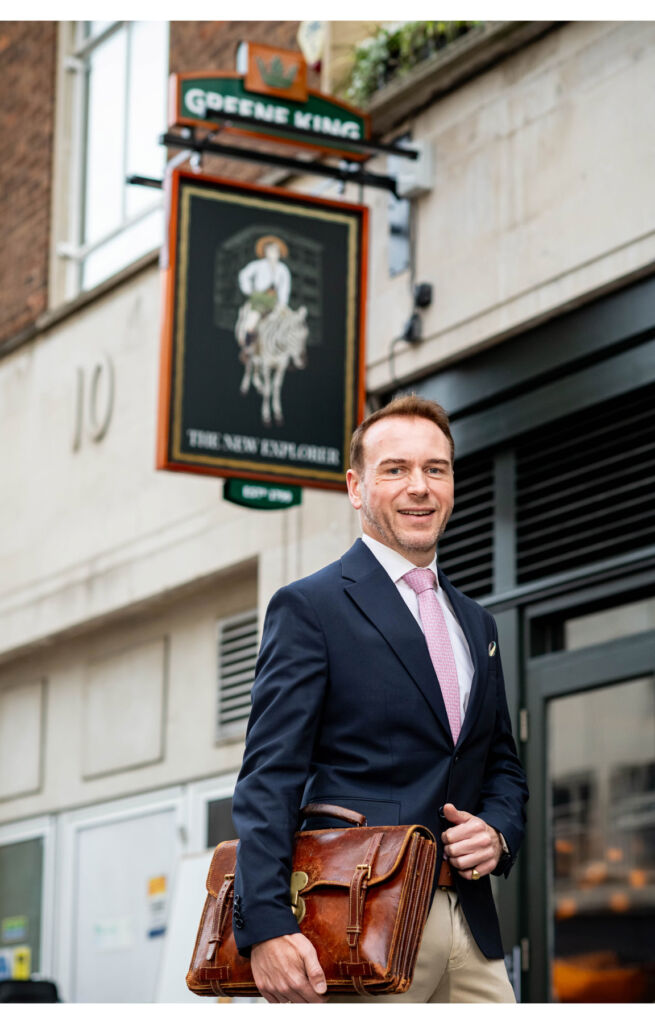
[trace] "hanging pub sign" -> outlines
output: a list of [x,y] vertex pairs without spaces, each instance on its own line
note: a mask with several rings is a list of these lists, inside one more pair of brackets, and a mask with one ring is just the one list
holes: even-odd
[[[226,126],[224,130],[321,150],[345,157],[352,161],[364,159],[364,154],[347,146],[349,141],[366,141],[370,135],[369,117],[366,113],[323,93],[306,88],[306,64],[301,52],[275,49],[261,44],[242,44],[247,60],[244,72],[186,72],[170,75],[169,127],[179,126],[216,127],[212,112],[224,119],[231,117],[248,120]],[[320,143],[302,135],[302,130],[320,133],[324,137]]]
[[344,488],[351,433],[364,414],[364,320],[367,240],[367,207],[201,175],[179,168],[172,171],[167,187],[169,210],[168,264],[165,270],[165,302],[161,365],[157,468],[338,489]]

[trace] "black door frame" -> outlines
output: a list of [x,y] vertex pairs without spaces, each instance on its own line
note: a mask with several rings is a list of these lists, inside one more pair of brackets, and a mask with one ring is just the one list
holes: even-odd
[[[588,691],[655,672],[655,631],[649,631],[574,651],[553,653],[525,659],[525,703],[530,724],[529,742],[525,746],[524,760],[530,788],[530,797],[525,853],[530,869],[523,892],[524,924],[530,947],[529,969],[524,977],[524,990],[528,1002],[547,1002],[551,999],[548,972],[548,957],[552,939],[552,923],[548,895],[552,845],[547,815],[546,736],[546,704],[552,698]],[[535,614],[535,607],[526,610],[526,621]]]

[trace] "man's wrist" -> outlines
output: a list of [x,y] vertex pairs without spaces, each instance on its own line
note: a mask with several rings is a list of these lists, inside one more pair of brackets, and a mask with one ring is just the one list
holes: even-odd
[[511,856],[510,850],[503,834],[498,829],[493,829],[495,830],[500,842],[502,854],[506,854],[507,856]]
[[503,871],[511,865],[512,859],[511,852],[503,833],[494,828],[494,830],[498,838],[501,850],[500,849],[500,854],[494,871]]
[[273,942],[277,940],[294,934],[298,934],[297,932],[295,933],[290,931],[282,934],[278,935],[252,943],[252,950],[254,950],[258,947],[263,945],[266,943]]

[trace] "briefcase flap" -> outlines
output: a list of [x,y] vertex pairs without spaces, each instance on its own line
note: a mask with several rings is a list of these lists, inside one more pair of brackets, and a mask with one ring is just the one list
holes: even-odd
[[[382,834],[382,839],[375,855],[369,885],[379,884],[392,875],[402,862],[412,837],[416,833],[433,842],[435,837],[426,827],[418,825],[399,825],[335,829],[309,830],[296,833],[294,845],[293,872],[304,871],[309,880],[302,890],[304,894],[317,886],[338,886],[349,887],[356,869],[364,863],[372,838],[377,834]],[[213,897],[217,896],[226,875],[235,871],[237,839],[220,843],[215,849],[207,879],[207,890]]]

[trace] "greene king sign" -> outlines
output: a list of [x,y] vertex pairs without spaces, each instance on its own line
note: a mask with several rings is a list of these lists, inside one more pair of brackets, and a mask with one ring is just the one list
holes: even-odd
[[246,127],[232,126],[232,131],[317,148],[317,141],[302,136],[285,134],[284,127],[321,133],[335,141],[321,141],[319,148],[330,149],[347,155],[351,159],[361,159],[363,155],[348,149],[348,140],[365,140],[369,136],[368,115],[321,93],[307,89],[307,98],[302,102],[285,98],[278,89],[274,95],[265,95],[246,90],[244,77],[235,73],[185,73],[171,76],[171,92],[172,104],[170,125],[201,125],[212,128],[211,111],[224,116],[252,117],[257,123]]
[[308,100],[303,109],[293,108],[292,104],[282,102],[274,103],[249,95],[239,81],[223,79],[210,87],[205,81],[185,83],[182,88],[182,108],[186,116],[204,118],[206,110],[258,119],[265,127],[286,125],[331,135],[338,139],[343,138],[360,140],[364,138],[365,125],[362,117],[355,119],[350,112],[345,112],[334,103]]

